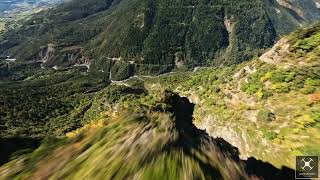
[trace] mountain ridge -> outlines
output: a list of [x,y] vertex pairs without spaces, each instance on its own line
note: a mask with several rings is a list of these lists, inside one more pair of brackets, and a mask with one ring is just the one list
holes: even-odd
[[[27,60],[38,61],[45,57],[49,58],[42,64],[46,67],[61,66],[71,66],[75,64],[88,64],[92,70],[114,71],[115,80],[124,79],[135,74],[155,75],[170,71],[176,68],[182,69],[191,67],[212,65],[217,66],[234,64],[261,55],[262,50],[272,46],[279,35],[292,31],[297,27],[320,18],[320,14],[313,0],[308,0],[303,7],[300,3],[286,1],[282,5],[273,0],[259,0],[255,2],[247,1],[236,2],[231,0],[225,1],[172,1],[160,0],[156,1],[146,0],[140,1],[132,0],[84,1],[78,0],[77,4],[72,1],[57,7],[57,8],[38,15],[28,22],[19,30],[10,32],[2,37],[0,48],[0,54],[12,56],[21,61]],[[54,52],[49,51],[51,43],[56,48]],[[280,26],[285,23],[288,27]],[[308,15],[309,10],[312,16]]]

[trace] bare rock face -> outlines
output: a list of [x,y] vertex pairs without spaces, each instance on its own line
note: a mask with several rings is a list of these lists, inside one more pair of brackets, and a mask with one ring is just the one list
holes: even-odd
[[265,0],[266,6],[268,7],[267,10],[271,20],[276,29],[278,34],[286,34],[294,30],[295,28],[303,26],[320,20],[320,0],[302,0],[304,1],[298,0]]
[[61,67],[74,66],[83,66],[88,68],[89,70],[90,66],[90,59],[82,54],[83,49],[79,46],[56,45],[51,43],[45,47],[40,50],[36,58],[37,62],[38,62],[42,63],[42,67],[52,67],[57,70],[57,67]]
[[302,18],[307,21],[314,21],[319,19],[320,15],[320,1],[318,0],[306,0],[302,1],[294,0],[277,0],[277,3],[281,6],[291,10],[297,14]]
[[302,13],[302,17],[309,21],[318,21],[320,17],[320,1],[318,0],[310,0],[302,1],[294,0],[290,0],[291,4],[293,4],[296,8],[300,9],[300,13]]
[[48,44],[47,48],[46,48],[39,52],[39,56],[38,54],[40,60],[38,61],[45,63],[50,60],[53,56],[55,51],[55,46],[52,44]]
[[285,38],[283,39],[282,39],[272,48],[267,52],[260,57],[259,59],[266,63],[271,64],[279,64],[283,58],[284,55],[289,52],[289,49],[290,45]]
[[320,9],[320,0],[315,0],[316,7],[319,9]]

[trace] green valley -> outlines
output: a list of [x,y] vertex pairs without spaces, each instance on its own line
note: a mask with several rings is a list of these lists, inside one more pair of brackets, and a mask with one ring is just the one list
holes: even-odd
[[[22,81],[1,84],[2,100],[1,104],[2,130],[2,136],[12,137],[21,136],[44,138],[39,148],[29,154],[24,151],[11,155],[11,162],[0,168],[0,175],[6,179],[17,177],[24,179],[49,177],[55,179],[65,178],[78,179],[84,174],[92,179],[136,177],[140,179],[171,179],[195,178],[206,179],[216,178],[226,179],[251,178],[274,179],[292,176],[295,155],[319,154],[320,127],[319,114],[320,110],[319,99],[320,84],[319,65],[320,50],[319,41],[320,26],[316,25],[293,33],[279,41],[275,46],[259,58],[233,66],[221,68],[199,68],[194,72],[176,72],[157,77],[139,76],[123,81],[110,82],[102,73],[87,72],[85,68],[75,69],[71,68],[47,71],[39,70]],[[256,167],[265,168],[272,172],[276,172],[273,178],[252,167],[252,162]],[[222,161],[230,162],[227,168]],[[101,161],[106,164],[94,164]],[[271,169],[267,163],[274,165]],[[124,160],[131,162],[123,164]]]
[[272,180],[295,179],[296,156],[318,156],[320,152],[320,26],[320,0],[307,0],[303,3],[292,0],[246,0],[242,1],[228,0],[92,0],[71,0],[17,21],[19,25],[13,26],[0,34],[0,180],[23,179],[73,179],[77,180],[100,179],[228,179],[268,179]]

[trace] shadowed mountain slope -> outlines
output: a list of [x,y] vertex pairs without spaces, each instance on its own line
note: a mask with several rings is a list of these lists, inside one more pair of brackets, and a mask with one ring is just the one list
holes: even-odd
[[58,66],[70,66],[76,64],[88,64],[92,70],[102,70],[108,73],[112,67],[115,79],[121,79],[134,74],[157,74],[166,72],[176,68],[190,68],[196,66],[213,65],[218,66],[238,63],[260,54],[261,50],[265,49],[273,45],[278,35],[286,33],[301,25],[307,24],[319,19],[320,15],[316,2],[312,0],[304,1],[304,4],[289,1],[259,0],[245,0],[241,1],[229,0],[198,0],[194,1],[186,0],[97,0],[91,1],[73,0],[46,12],[42,12],[26,22],[23,26],[7,33],[1,37],[0,54],[9,55],[21,61],[38,61],[49,67]]

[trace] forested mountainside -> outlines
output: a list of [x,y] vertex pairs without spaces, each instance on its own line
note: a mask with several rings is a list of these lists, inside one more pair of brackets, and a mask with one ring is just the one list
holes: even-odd
[[21,64],[13,62],[3,65],[0,72],[9,72],[9,76],[25,77],[21,81],[2,81],[0,88],[1,139],[0,145],[7,145],[0,149],[1,158],[0,177],[4,179],[65,179],[122,179],[126,178],[153,179],[294,179],[294,161],[296,155],[320,154],[320,103],[319,99],[320,85],[320,45],[320,24],[297,31],[283,38],[271,49],[260,57],[240,64],[222,68],[197,68],[195,72],[176,72],[156,77],[137,76],[124,81],[110,82],[103,72],[88,71],[84,68],[63,68],[49,71],[42,69],[21,71]]
[[51,10],[40,13],[28,21],[21,27],[6,33],[0,39],[0,53],[4,56],[8,55],[20,61],[37,61],[43,63],[43,67],[64,67],[76,64],[84,64],[96,71],[100,70],[106,73],[113,72],[111,77],[117,80],[127,78],[135,74],[154,75],[170,71],[176,68],[184,69],[199,66],[215,65],[215,66],[235,64],[261,54],[261,50],[271,47],[279,36],[287,33],[300,26],[308,24],[320,19],[319,0],[306,0],[302,2],[285,0],[220,0],[216,1],[210,0],[94,0],[87,1],[83,0],[73,0]]
[[11,29],[13,29],[19,27],[21,22],[23,24],[26,18],[29,18],[34,14],[52,7],[62,2],[62,0],[0,0],[0,36],[5,32]]

